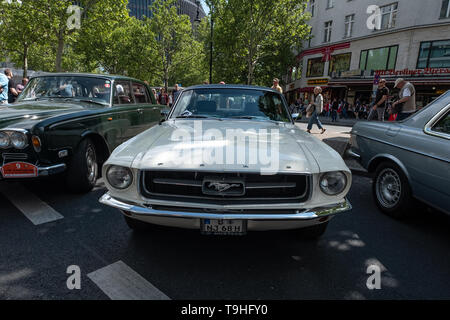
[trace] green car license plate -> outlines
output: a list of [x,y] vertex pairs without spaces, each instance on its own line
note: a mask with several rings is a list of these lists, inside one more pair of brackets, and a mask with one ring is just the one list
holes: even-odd
[[223,220],[203,219],[201,222],[201,233],[205,235],[215,235],[222,236],[220,235],[230,236],[234,236],[245,235],[247,232],[247,221],[243,220]]

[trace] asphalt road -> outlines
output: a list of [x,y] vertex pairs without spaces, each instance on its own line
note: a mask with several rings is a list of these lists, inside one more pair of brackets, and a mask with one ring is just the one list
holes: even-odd
[[[418,212],[408,221],[399,222],[383,215],[374,207],[369,178],[355,176],[349,198],[354,208],[352,212],[335,218],[323,238],[317,242],[306,242],[297,237],[297,232],[252,233],[245,237],[231,238],[214,238],[202,236],[198,232],[173,229],[163,229],[139,235],[129,229],[118,211],[102,205],[97,201],[105,190],[101,184],[90,194],[79,196],[67,194],[61,186],[52,182],[33,182],[22,185],[0,182],[0,299],[112,299],[124,297],[159,299],[383,299],[450,299],[450,218],[440,213],[418,206]],[[81,273],[81,290],[69,290],[66,283],[68,277],[67,268],[72,265],[79,266]],[[381,290],[369,290],[366,285],[369,275],[366,268],[376,264],[381,270]],[[42,216],[48,217],[50,222],[44,222]]]

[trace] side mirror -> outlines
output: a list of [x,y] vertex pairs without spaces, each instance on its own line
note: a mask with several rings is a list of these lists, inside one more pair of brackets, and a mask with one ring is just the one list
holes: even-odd
[[163,110],[161,110],[161,116],[165,119],[167,119],[169,115],[169,110],[165,109]]

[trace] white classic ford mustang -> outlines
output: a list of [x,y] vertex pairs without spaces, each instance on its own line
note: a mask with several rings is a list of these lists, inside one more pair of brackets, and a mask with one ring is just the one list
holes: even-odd
[[108,192],[100,199],[101,203],[120,209],[123,213],[126,221],[132,229],[138,230],[150,224],[199,230],[205,235],[242,235],[249,231],[302,229],[301,235],[317,238],[324,233],[329,221],[336,215],[351,210],[351,206],[346,197],[352,182],[351,173],[339,154],[322,142],[299,129],[287,111],[287,105],[283,96],[272,89],[251,86],[203,85],[185,89],[179,97],[171,111],[160,123],[118,147],[103,167],[103,175]]

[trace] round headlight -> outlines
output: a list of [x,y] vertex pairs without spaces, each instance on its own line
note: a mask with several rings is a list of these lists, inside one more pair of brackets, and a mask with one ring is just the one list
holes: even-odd
[[342,172],[328,172],[330,173],[325,173],[321,178],[320,183],[320,187],[323,192],[328,195],[332,196],[337,195],[343,192],[345,189],[347,185],[347,179],[346,175]]
[[28,139],[26,134],[19,132],[13,132],[10,136],[12,146],[17,149],[24,149],[28,144]]
[[0,132],[0,148],[1,148],[5,149],[10,147],[11,140],[10,139],[9,135],[5,132]]
[[108,168],[107,173],[107,179],[110,185],[115,188],[118,189],[122,190],[127,188],[131,185],[133,180],[133,176],[131,170],[125,167],[117,166],[112,166]]

